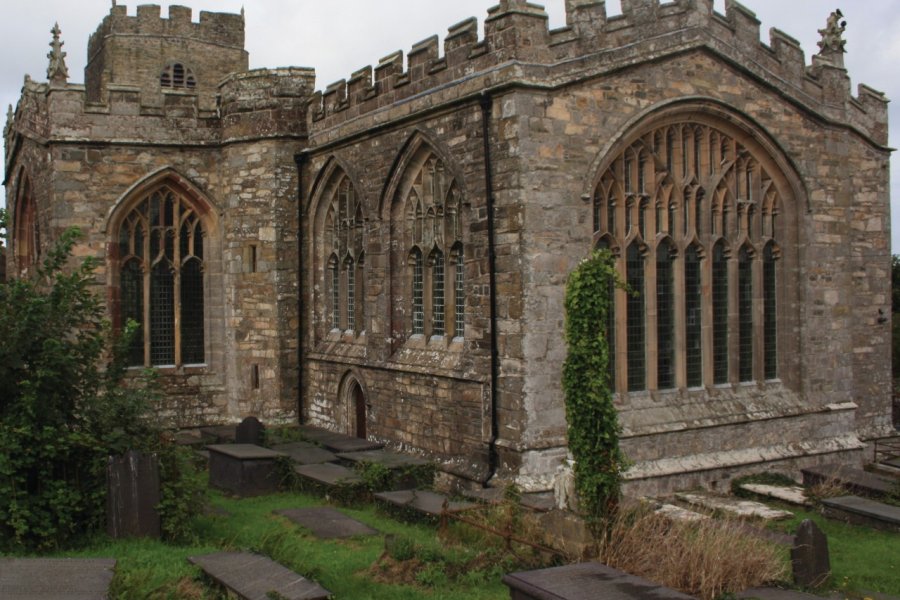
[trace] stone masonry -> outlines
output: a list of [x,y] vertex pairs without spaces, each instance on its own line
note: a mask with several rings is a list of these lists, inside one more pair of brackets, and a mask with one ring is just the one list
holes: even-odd
[[[568,26],[550,31],[543,8],[520,0],[503,0],[489,11],[482,40],[475,18],[451,26],[440,48],[436,35],[318,91],[312,68],[247,70],[243,16],[203,12],[195,23],[189,8],[140,6],[135,17],[116,5],[89,41],[85,85],[69,83],[58,45],[46,84],[26,78],[20,101],[6,128],[6,186],[14,236],[6,261],[9,276],[26,276],[62,229],[78,225],[86,234],[75,253],[104,260],[96,276],[117,326],[131,313],[144,325],[136,361],[158,367],[167,392],[161,410],[181,426],[237,421],[244,417],[303,422],[373,439],[434,458],[458,486],[514,481],[526,490],[548,490],[566,457],[566,426],[560,376],[565,357],[563,300],[567,276],[596,244],[618,255],[624,278],[634,272],[633,248],[639,248],[641,277],[661,285],[669,247],[674,292],[649,288],[637,305],[622,292],[616,297],[614,379],[631,491],[641,493],[720,483],[745,472],[860,459],[864,441],[891,431],[890,326],[890,281],[887,98],[865,85],[852,96],[838,32],[831,31],[810,66],[796,40],[775,28],[764,45],[754,13],[734,1],[721,16],[708,0],[622,0],[622,16],[607,17],[603,1],[566,0]],[[159,243],[126,235],[130,222],[155,223],[158,215],[140,208],[161,189],[201,224],[202,244],[160,219]],[[189,296],[189,257],[202,260],[202,296]],[[146,242],[152,254],[129,280],[129,254]],[[698,286],[697,334],[685,317],[691,284]],[[697,249],[700,277],[690,284],[685,256]],[[174,359],[155,360],[159,351],[174,335]],[[712,263],[719,260],[732,285],[717,284]],[[202,331],[201,348],[188,351],[191,331]],[[171,300],[158,281],[174,281]],[[202,327],[184,325],[202,313]],[[175,275],[159,270],[161,255]],[[658,187],[644,194],[645,178]]]

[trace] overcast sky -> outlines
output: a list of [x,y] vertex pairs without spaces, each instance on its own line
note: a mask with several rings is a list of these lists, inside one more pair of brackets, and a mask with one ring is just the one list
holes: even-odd
[[[184,0],[180,3],[193,7],[196,21],[201,10],[239,13],[243,5],[246,17],[246,42],[251,67],[306,66],[317,69],[317,88],[322,88],[398,49],[407,50],[415,43],[436,33],[442,37],[449,26],[473,15],[482,23],[488,8],[497,0]],[[848,22],[846,62],[855,92],[857,83],[864,83],[887,94],[895,102],[891,104],[891,145],[900,144],[900,78],[897,74],[900,63],[900,0],[848,0],[836,5],[841,0],[747,0],[743,3],[762,20],[761,37],[768,43],[768,30],[774,26],[800,40],[808,58],[817,51],[818,29],[823,27],[830,12],[839,6]],[[0,106],[16,103],[25,73],[40,81],[46,80],[47,55],[51,28],[58,20],[64,41],[71,82],[82,83],[88,38],[110,9],[111,0],[2,0],[4,17],[0,23]],[[895,157],[892,171],[893,249],[900,254],[900,164]],[[551,28],[565,25],[564,0],[550,0],[543,3],[549,13]],[[619,0],[607,0],[607,10],[610,15],[619,13]],[[138,3],[119,0],[133,14]],[[715,0],[717,11],[724,13],[724,0]]]

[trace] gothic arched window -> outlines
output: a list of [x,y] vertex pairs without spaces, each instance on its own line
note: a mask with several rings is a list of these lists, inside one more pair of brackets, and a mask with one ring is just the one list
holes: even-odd
[[13,247],[15,254],[17,270],[21,274],[27,274],[32,267],[36,265],[40,252],[40,234],[36,208],[31,181],[28,177],[23,175],[20,181],[17,199],[13,216]]
[[185,89],[195,89],[197,82],[192,70],[180,62],[169,62],[163,69],[160,75],[160,84],[162,88]]
[[134,321],[139,327],[129,352],[130,366],[176,366],[201,364],[205,363],[204,256],[204,235],[203,225],[191,202],[173,188],[162,186],[147,195],[127,213],[118,229],[119,285],[119,317],[121,322]]
[[340,170],[332,179],[333,183],[329,191],[324,220],[322,264],[324,268],[322,274],[326,288],[326,312],[329,329],[359,333],[365,330],[364,292],[364,216],[362,202],[357,196],[350,179]]
[[[625,250],[618,258],[620,271],[635,294],[615,294],[615,317],[608,323],[612,365],[617,354],[628,363],[614,366],[609,376],[616,391],[663,390],[769,380],[778,378],[779,236],[783,234],[777,220],[785,177],[758,143],[741,134],[727,132],[702,116],[696,121],[669,121],[637,135],[599,174],[592,203],[593,245]],[[624,339],[616,340],[615,331],[623,332]]]
[[447,171],[441,159],[424,145],[414,157],[412,170],[406,176],[406,184],[400,191],[392,212],[395,250],[404,249],[406,261],[406,282],[398,282],[408,296],[407,311],[402,318],[405,323],[406,335],[440,338],[451,332],[454,338],[461,338],[464,334],[465,304],[465,267],[462,243],[462,201],[455,180]]

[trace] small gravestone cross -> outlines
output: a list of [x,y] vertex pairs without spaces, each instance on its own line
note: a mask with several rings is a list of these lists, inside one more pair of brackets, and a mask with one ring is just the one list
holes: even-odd
[[791,551],[791,555],[794,578],[796,584],[803,587],[814,588],[823,584],[830,575],[831,571],[827,537],[812,520],[807,519],[801,523],[796,534],[794,546]]
[[265,426],[255,417],[251,416],[244,419],[236,428],[235,444],[245,444],[262,445],[264,441]]

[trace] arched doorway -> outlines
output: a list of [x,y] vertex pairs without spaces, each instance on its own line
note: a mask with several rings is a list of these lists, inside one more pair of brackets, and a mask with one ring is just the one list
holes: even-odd
[[352,407],[355,417],[355,437],[362,439],[367,439],[367,411],[365,395],[360,385],[354,381],[350,396],[352,401]]

